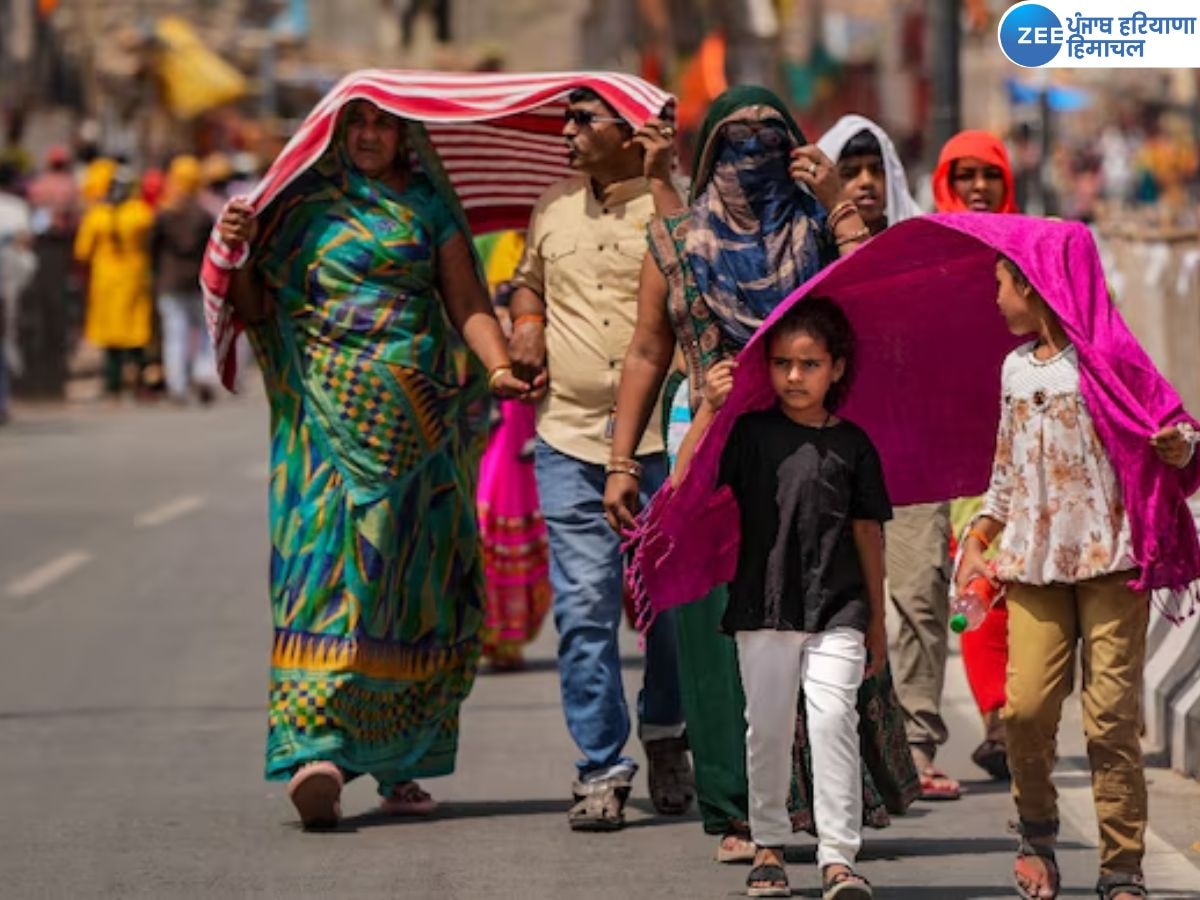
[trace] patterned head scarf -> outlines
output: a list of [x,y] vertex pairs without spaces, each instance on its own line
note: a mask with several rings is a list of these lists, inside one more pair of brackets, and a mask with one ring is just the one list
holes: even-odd
[[968,212],[968,208],[952,185],[953,164],[957,160],[970,157],[978,158],[987,164],[999,167],[1003,172],[1005,188],[1004,198],[997,213],[1014,213],[1018,211],[1015,199],[1015,187],[1012,169],[1008,154],[1002,142],[989,132],[978,130],[967,130],[959,133],[950,139],[942,149],[932,182],[936,211],[941,212]]
[[880,126],[868,118],[854,114],[843,116],[817,142],[819,148],[834,162],[838,162],[847,144],[861,132],[866,131],[873,135],[881,147],[886,183],[886,217],[889,225],[920,215],[922,211],[910,192],[905,169],[891,139]]
[[[784,298],[815,273],[832,256],[817,238],[823,229],[826,212],[810,194],[795,183],[789,174],[790,150],[807,142],[781,100],[763,87],[746,86],[729,89],[715,101],[700,132],[691,198],[691,224],[686,241],[686,256],[700,294],[718,322],[726,338],[738,346],[744,345],[761,323]],[[743,140],[731,141],[726,135],[731,124],[759,129]]]

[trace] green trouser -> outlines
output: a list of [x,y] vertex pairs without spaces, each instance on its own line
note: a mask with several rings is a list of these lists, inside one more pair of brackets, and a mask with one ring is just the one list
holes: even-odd
[[746,767],[744,697],[741,685],[734,641],[718,630],[727,602],[727,590],[720,586],[700,601],[676,609],[681,696],[687,727],[688,741],[692,752],[699,805],[705,831],[714,834],[748,830],[748,789]]

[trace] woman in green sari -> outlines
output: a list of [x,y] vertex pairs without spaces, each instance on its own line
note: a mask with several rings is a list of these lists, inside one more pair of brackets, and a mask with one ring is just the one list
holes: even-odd
[[[636,444],[649,419],[677,344],[688,376],[678,400],[671,385],[664,404],[681,426],[708,389],[727,389],[733,375],[732,360],[775,306],[837,256],[852,252],[869,234],[853,202],[846,197],[836,165],[806,140],[781,100],[765,88],[745,86],[729,89],[713,103],[699,135],[688,211],[650,222],[650,252],[642,270],[636,331],[624,363],[618,396],[612,453],[617,456]],[[749,839],[744,700],[734,642],[719,632],[728,594],[721,587],[702,600],[676,609],[681,690],[704,830],[721,838],[716,858],[724,862],[749,861],[757,855]],[[864,683],[859,695],[865,823],[880,828],[914,799],[919,786],[904,734],[902,716],[887,669]],[[789,805],[794,830],[814,831],[803,699],[797,720],[795,778]],[[631,524],[636,500],[619,474],[609,479],[604,503],[613,527]]]
[[449,774],[455,766],[459,708],[472,686],[480,653],[484,573],[475,517],[475,482],[487,429],[488,390],[499,396],[521,396],[529,387],[511,375],[504,338],[479,275],[464,216],[422,126],[390,115],[364,99],[347,103],[328,151],[255,219],[248,204],[231,202],[217,226],[227,245],[250,244],[250,261],[235,273],[227,299],[247,325],[264,377],[271,410],[270,577],[274,629],[265,776],[290,781],[289,794],[305,827],[330,827],[339,821],[341,788],[347,779],[366,773],[377,779],[385,813],[430,814],[436,805],[415,779]]

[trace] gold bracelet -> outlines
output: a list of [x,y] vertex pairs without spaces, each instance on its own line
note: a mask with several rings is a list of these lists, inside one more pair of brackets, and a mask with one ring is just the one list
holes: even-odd
[[512,369],[510,365],[502,365],[496,367],[489,372],[488,377],[488,387],[490,392],[495,392],[496,383],[499,377],[512,374]]
[[837,240],[836,245],[841,248],[844,244],[859,242],[871,236],[870,229],[865,226],[850,234]]
[[630,476],[639,481],[641,476],[641,471],[631,467],[610,463],[605,466],[606,477],[615,474],[622,474]]
[[[857,212],[857,207],[853,201],[847,199],[837,203],[827,215],[827,222],[835,222],[843,215],[845,210],[853,209]],[[834,227],[831,224],[830,228]]]
[[640,478],[643,473],[643,466],[634,459],[623,457],[613,457],[605,468],[606,474],[611,474],[618,472],[631,475],[636,478]]

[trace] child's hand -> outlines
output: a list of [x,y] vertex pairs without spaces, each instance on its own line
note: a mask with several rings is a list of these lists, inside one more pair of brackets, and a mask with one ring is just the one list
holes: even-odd
[[865,677],[870,678],[882,671],[887,661],[888,645],[886,630],[883,621],[870,623],[866,636],[867,662],[865,672]]
[[1193,454],[1193,445],[1188,441],[1180,427],[1172,425],[1162,429],[1150,438],[1150,442],[1159,458],[1163,462],[1178,468],[1182,468],[1190,462]]
[[968,544],[964,549],[962,557],[955,575],[955,588],[956,594],[961,594],[970,580],[975,577],[981,575],[987,579],[994,586],[999,587],[999,582],[985,560],[982,550],[972,544]]
[[704,399],[714,412],[721,408],[732,390],[733,384],[733,374],[738,364],[733,360],[723,360],[710,367],[705,376]]

